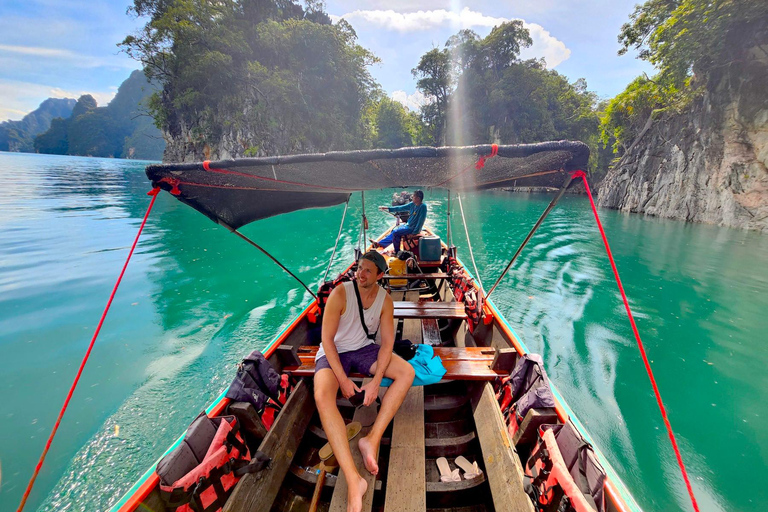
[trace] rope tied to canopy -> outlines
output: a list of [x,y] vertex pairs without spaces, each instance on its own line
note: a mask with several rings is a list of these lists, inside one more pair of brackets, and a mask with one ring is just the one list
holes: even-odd
[[433,187],[440,187],[445,184],[464,174],[467,171],[473,167],[477,170],[483,169],[485,165],[486,160],[490,158],[494,157],[498,155],[498,144],[491,144],[491,153],[487,155],[480,155],[475,163],[469,165],[463,169],[453,176],[442,182]]

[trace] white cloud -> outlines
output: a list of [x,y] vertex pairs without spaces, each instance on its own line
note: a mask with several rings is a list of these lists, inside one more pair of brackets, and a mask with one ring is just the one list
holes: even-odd
[[421,91],[416,91],[410,95],[402,90],[393,91],[390,96],[393,100],[399,102],[411,111],[419,111],[421,107],[430,102]]
[[521,58],[537,58],[544,57],[549,68],[553,68],[569,58],[571,54],[571,50],[566,47],[565,43],[552,36],[548,31],[538,24],[528,23],[523,23],[528,30],[533,41],[532,46],[521,50]]
[[23,56],[21,58],[26,60],[38,58],[39,59],[55,59],[58,61],[66,60],[71,65],[82,68],[93,68],[105,66],[132,69],[136,69],[137,63],[123,54],[110,55],[103,57],[97,57],[78,53],[70,50],[54,48],[27,46],[0,45],[0,55],[5,54],[9,54],[12,56]]
[[[442,9],[404,13],[391,10],[358,10],[339,16],[332,16],[335,22],[342,17],[351,23],[365,23],[375,25],[385,29],[400,32],[419,32],[428,31],[443,27],[449,27],[455,30],[477,28],[491,28],[511,20],[503,17],[486,16],[465,6],[460,12]],[[569,58],[571,53],[564,43],[553,36],[539,24],[528,23],[523,20],[523,24],[528,29],[533,40],[533,45],[521,53],[523,58],[544,57],[549,68],[553,68]]]
[[6,120],[20,120],[27,114],[36,109],[46,98],[78,98],[84,94],[91,94],[96,100],[99,106],[106,106],[115,95],[115,90],[99,91],[88,91],[66,90],[52,86],[0,79],[0,98],[2,98],[2,106],[0,106],[0,122]]

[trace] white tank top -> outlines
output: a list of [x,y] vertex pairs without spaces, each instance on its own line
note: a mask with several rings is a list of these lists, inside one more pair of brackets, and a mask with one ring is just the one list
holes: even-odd
[[[339,354],[357,350],[374,342],[367,337],[360,321],[359,310],[353,282],[343,282],[346,299],[345,313],[341,315],[338,328],[334,340],[335,345]],[[382,309],[387,291],[380,287],[373,303],[368,309],[364,309],[363,313],[369,333],[379,332]],[[325,352],[322,343],[315,357],[315,361],[324,356]],[[380,341],[380,334],[377,334],[377,341]]]

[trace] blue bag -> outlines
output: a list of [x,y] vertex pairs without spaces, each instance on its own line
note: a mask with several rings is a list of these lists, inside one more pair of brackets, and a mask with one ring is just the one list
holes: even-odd
[[[406,362],[412,365],[415,371],[415,377],[412,386],[424,386],[436,383],[440,381],[447,371],[444,367],[440,358],[434,355],[434,351],[431,345],[420,344],[416,345],[416,352],[414,356]],[[380,386],[387,387],[394,381],[388,378],[383,378]]]

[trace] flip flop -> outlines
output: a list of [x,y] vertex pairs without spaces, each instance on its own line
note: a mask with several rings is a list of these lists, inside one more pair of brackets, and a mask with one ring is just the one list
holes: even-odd
[[[347,437],[348,440],[351,440],[358,435],[362,428],[361,422],[354,421],[346,425]],[[333,456],[333,451],[329,443],[327,443],[319,450],[318,455],[321,460],[326,460]]]
[[455,459],[455,464],[461,468],[465,472],[464,477],[468,480],[473,479],[483,474],[477,463],[478,462],[470,463],[464,456],[460,456]]
[[441,476],[440,478],[442,482],[456,482],[461,481],[460,473],[458,468],[452,471],[450,469],[449,463],[445,457],[439,457],[436,461]]

